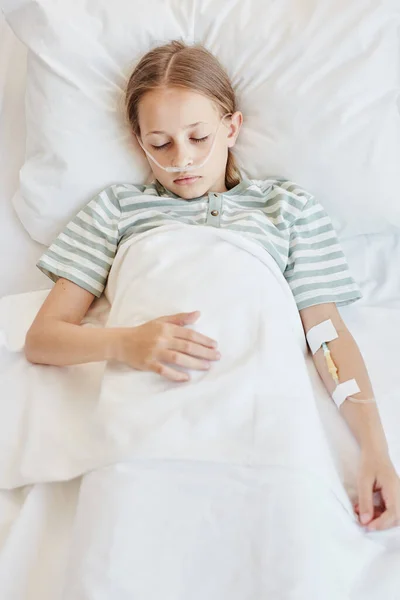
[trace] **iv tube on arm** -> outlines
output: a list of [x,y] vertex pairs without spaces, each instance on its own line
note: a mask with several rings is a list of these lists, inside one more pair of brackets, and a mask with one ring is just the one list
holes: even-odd
[[331,355],[327,342],[337,339],[339,336],[331,320],[329,319],[313,327],[309,330],[306,336],[309,346],[314,355],[322,346],[324,354],[326,365],[330,375],[336,384],[336,389],[332,392],[332,397],[339,409],[346,399],[355,403],[365,404],[376,403],[375,398],[369,399],[356,399],[350,395],[361,392],[355,379],[351,379],[340,383],[340,375]]

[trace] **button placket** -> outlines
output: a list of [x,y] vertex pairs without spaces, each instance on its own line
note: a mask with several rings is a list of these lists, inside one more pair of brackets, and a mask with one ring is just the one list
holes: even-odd
[[222,195],[215,193],[209,193],[209,202],[207,220],[207,224],[216,227],[220,227],[220,221],[222,201]]

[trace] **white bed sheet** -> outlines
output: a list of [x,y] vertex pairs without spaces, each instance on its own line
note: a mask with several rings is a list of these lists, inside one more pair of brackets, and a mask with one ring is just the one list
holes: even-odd
[[[72,535],[81,479],[65,483],[33,485],[16,491],[0,493],[0,596],[6,600],[60,600],[67,558]],[[400,235],[364,235],[341,241],[351,269],[365,297],[354,306],[341,309],[342,315],[357,341],[363,354],[375,388],[381,395],[380,408],[393,459],[400,473],[400,441],[397,434],[400,417],[400,379],[394,355],[388,356],[385,352],[388,343],[396,352],[396,341],[400,333]],[[11,198],[18,185],[18,170],[23,158],[24,136],[23,101],[23,70],[25,51],[0,18],[0,288],[0,296],[50,287],[50,283],[34,266],[43,249],[26,234],[12,209]],[[348,490],[354,490],[358,451],[354,441],[333,405],[324,404],[319,407],[332,448],[337,458],[337,464]],[[386,549],[372,570],[365,577],[361,598],[375,600],[383,598],[389,600],[398,598],[398,588],[393,588],[393,579],[385,577],[400,565],[399,544],[394,544],[389,536],[382,542]],[[322,385],[320,381],[315,380],[315,385]]]
[[21,225],[12,207],[11,199],[18,186],[18,172],[23,160],[25,140],[25,127],[23,93],[26,68],[26,50],[16,38],[0,13],[0,233],[0,298],[6,294],[23,292],[28,290],[50,288],[50,282],[35,267],[35,262],[43,251],[43,246],[32,240]]

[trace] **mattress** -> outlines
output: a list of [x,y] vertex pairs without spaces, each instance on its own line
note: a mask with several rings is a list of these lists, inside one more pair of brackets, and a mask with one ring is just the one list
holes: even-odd
[[[29,599],[58,600],[65,575],[65,565],[75,521],[75,513],[80,491],[81,479],[64,483],[35,485],[9,492],[0,492],[0,596],[6,600],[25,600]],[[340,309],[343,318],[356,340],[364,357],[377,398],[393,461],[400,473],[400,440],[398,436],[398,425],[400,421],[400,380],[397,363],[398,350],[397,341],[400,330],[400,234],[382,235],[370,234],[340,240],[353,275],[362,290],[363,298],[354,305]],[[18,171],[23,159],[24,149],[24,130],[23,101],[25,52],[0,17],[0,293],[0,297],[49,288],[51,282],[34,266],[44,248],[29,237],[18,220],[12,208],[11,200],[18,186]],[[319,410],[342,478],[349,490],[355,490],[358,451],[354,440],[333,404],[320,403]],[[398,598],[388,576],[400,562],[400,542],[394,545],[391,536],[382,537],[380,542],[385,552],[366,576],[369,598]],[[315,386],[323,385],[314,378]]]

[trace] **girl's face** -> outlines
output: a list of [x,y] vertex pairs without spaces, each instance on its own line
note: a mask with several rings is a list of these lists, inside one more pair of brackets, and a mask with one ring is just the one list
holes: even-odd
[[[138,117],[143,147],[164,167],[172,166],[181,168],[180,172],[166,172],[149,158],[149,164],[156,179],[165,187],[186,200],[196,198],[211,191],[220,192],[226,191],[225,174],[229,148],[234,146],[243,120],[242,113],[238,111],[222,120],[222,115],[213,102],[207,97],[188,89],[175,87],[176,88],[160,88],[146,93],[140,102]],[[201,165],[212,147],[212,152],[204,166],[185,172],[185,167],[192,164]]]

